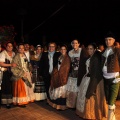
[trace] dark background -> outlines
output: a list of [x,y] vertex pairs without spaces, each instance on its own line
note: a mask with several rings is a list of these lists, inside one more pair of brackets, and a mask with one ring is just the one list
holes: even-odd
[[109,31],[112,31],[115,36],[117,41],[120,41],[120,6],[119,1],[114,0],[114,1],[83,0],[31,0],[33,1],[27,0],[0,0],[0,25],[11,25],[11,24],[15,26],[15,31],[17,32],[17,36],[15,38],[16,42],[21,42],[21,20],[23,20],[23,29],[24,41],[34,45],[39,44],[46,43],[46,44],[50,41],[54,41],[58,43],[58,44],[65,43],[69,42],[76,38],[79,39],[81,44],[85,44],[85,45],[91,42],[96,42],[97,44],[102,43],[104,43],[104,38],[105,34]]

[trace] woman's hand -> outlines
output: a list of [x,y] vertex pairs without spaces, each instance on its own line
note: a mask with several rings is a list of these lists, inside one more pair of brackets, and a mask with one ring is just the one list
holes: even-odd
[[27,73],[25,72],[23,77],[26,78],[27,77]]
[[11,67],[16,67],[17,65],[18,64],[12,63],[11,62]]

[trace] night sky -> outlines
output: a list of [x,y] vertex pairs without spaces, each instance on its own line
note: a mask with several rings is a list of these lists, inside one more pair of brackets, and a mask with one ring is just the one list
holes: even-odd
[[25,40],[25,41],[35,45],[37,44],[41,44],[43,39],[44,39],[48,42],[50,41],[54,41],[58,43],[58,44],[72,41],[74,39],[79,39],[82,45],[83,44],[87,44],[91,42],[102,43],[104,43],[104,38],[105,34],[109,31],[112,31],[115,36],[117,41],[120,41],[120,6],[119,1],[107,1],[87,0],[31,0],[33,1],[27,0],[0,0],[0,25],[14,25],[17,33],[17,35],[15,38],[16,42],[20,42],[21,30],[21,20],[23,17],[23,32]]

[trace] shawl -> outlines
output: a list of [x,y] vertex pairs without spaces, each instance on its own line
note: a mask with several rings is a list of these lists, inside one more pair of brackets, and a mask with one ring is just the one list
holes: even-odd
[[70,68],[70,65],[71,61],[69,56],[67,55],[65,55],[63,59],[59,70],[58,69],[58,65],[55,67],[52,73],[51,80],[51,89],[56,88],[57,88],[66,84],[67,84],[68,76]]
[[101,62],[101,54],[100,53],[96,51],[92,57],[90,59],[90,65],[89,70],[90,78],[90,82],[87,90],[86,97],[87,98],[89,99],[92,95],[95,95],[97,86],[102,79],[102,75]]
[[[18,80],[24,76],[24,69],[23,71],[21,60],[20,55],[18,52],[13,59],[12,62],[13,63],[17,64],[17,66],[16,67],[12,67],[11,70],[13,74],[11,78],[11,80]],[[31,65],[29,65],[29,64],[28,62],[28,68],[30,71],[31,67],[30,69]]]

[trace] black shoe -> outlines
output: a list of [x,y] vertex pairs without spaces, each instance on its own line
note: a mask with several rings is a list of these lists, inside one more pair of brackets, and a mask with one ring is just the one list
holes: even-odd
[[11,108],[11,105],[6,105],[6,108],[9,109]]

